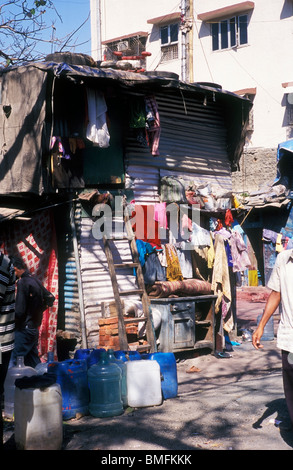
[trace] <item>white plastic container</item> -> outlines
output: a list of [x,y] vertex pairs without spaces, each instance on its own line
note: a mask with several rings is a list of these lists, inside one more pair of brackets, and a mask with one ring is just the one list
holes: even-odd
[[160,367],[157,361],[145,360],[137,360],[126,362],[127,370],[127,396],[128,406],[133,407],[143,407],[160,405],[162,402]]
[[56,383],[45,388],[31,388],[21,389],[16,386],[15,391],[14,417],[15,437],[15,441],[17,449],[22,450],[60,450],[62,445],[63,437],[62,410],[62,398],[60,385]]
[[9,418],[13,418],[14,412],[14,402],[15,384],[15,380],[21,378],[25,376],[30,377],[37,374],[34,368],[24,365],[24,356],[20,356],[16,358],[16,366],[10,367],[7,373],[4,385],[4,412],[5,416]]

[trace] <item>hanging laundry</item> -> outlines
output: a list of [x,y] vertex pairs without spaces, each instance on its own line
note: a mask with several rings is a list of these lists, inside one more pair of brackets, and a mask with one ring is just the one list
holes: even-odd
[[134,129],[141,128],[145,129],[146,127],[146,108],[145,101],[143,96],[133,96],[129,98],[129,110],[130,114],[129,119],[129,126]]
[[166,229],[168,228],[167,218],[166,205],[167,207],[166,202],[161,202],[163,203],[156,203],[154,206],[154,220],[159,223],[159,227]]
[[232,298],[231,293],[229,270],[226,252],[223,237],[219,234],[215,234],[215,242],[214,246],[215,250],[215,259],[212,277],[212,290],[218,297],[215,304],[215,312],[218,313],[221,307],[222,316],[224,320],[223,328],[228,332],[232,330],[234,322],[233,321],[233,316],[231,310],[231,302]]
[[87,139],[91,141],[95,144],[102,148],[109,148],[110,137],[106,117],[107,109],[107,105],[105,100],[104,95],[101,91],[94,89],[88,88],[86,89],[87,95],[88,117],[89,122],[87,126],[86,135]]
[[[186,237],[188,234],[188,232],[192,232],[192,221],[188,216],[188,215],[184,213],[181,220],[181,235],[187,239]],[[190,233],[189,236],[188,238],[190,238]]]
[[211,241],[210,232],[207,230],[201,227],[197,224],[194,222],[192,222],[192,230],[193,230],[190,241],[193,245],[198,246],[210,246]]
[[155,250],[155,248],[151,245],[149,243],[142,241],[144,240],[138,240],[137,238],[136,243],[137,249],[139,256],[139,260],[142,267],[144,266],[147,255],[154,252]]
[[230,209],[227,209],[225,213],[225,223],[226,227],[230,227],[234,221],[232,214]]
[[159,156],[159,145],[161,130],[160,122],[160,118],[156,101],[154,95],[148,95],[145,97],[146,115],[146,127],[147,135],[149,142],[150,149],[153,156]]
[[184,278],[185,279],[189,279],[193,278],[193,274],[192,261],[191,255],[192,251],[189,249],[185,249],[187,243],[181,242],[175,245],[176,249],[182,274]]
[[137,238],[143,240],[152,244],[160,248],[161,244],[158,221],[154,220],[154,205],[145,205],[135,204],[134,209],[134,213],[132,213],[132,217],[131,221],[133,230]]
[[191,252],[192,259],[193,273],[193,277],[196,278],[206,281],[209,281],[210,276],[210,272],[208,268],[208,247],[195,247]]
[[155,283],[157,281],[166,281],[166,268],[164,268],[161,264],[156,251],[149,253],[146,254],[144,266],[142,268],[144,279],[145,284],[151,285]]
[[275,244],[277,241],[278,233],[274,231],[267,229],[263,229],[263,241],[267,242],[271,242]]
[[280,232],[277,236],[276,243],[276,252],[280,253],[280,252],[284,250],[284,248],[282,242],[282,237],[283,237],[281,233]]
[[239,232],[235,231],[232,231],[229,241],[231,252],[233,263],[233,269],[232,267],[233,272],[243,271],[251,267],[251,263],[249,257],[247,248],[243,239]]
[[52,152],[57,154],[59,158],[70,159],[71,157],[71,151],[69,143],[69,140],[65,138],[61,138],[60,136],[54,136],[51,138],[50,149]]
[[181,270],[178,255],[176,249],[173,245],[169,244],[165,244],[166,250],[166,254],[167,264],[166,277],[168,281],[170,281],[183,280],[183,276]]

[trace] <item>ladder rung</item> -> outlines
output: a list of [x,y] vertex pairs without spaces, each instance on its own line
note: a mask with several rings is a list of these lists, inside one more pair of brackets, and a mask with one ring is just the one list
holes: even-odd
[[138,322],[136,323],[142,322],[146,322],[148,320],[147,317],[139,317],[127,318],[127,320],[124,316],[124,322],[127,323]]
[[132,236],[129,236],[125,234],[126,235],[118,236],[109,236],[105,237],[108,238],[106,239],[112,241],[127,240],[131,241],[132,240],[136,237]]
[[136,351],[142,351],[140,352],[146,351],[150,349],[150,345],[148,344],[144,344],[146,345],[141,345],[136,347]]
[[139,263],[118,263],[113,265],[115,266],[113,267],[118,268],[127,268],[138,267]]
[[144,292],[144,290],[142,289],[135,289],[131,290],[128,290],[119,292],[119,295],[122,296],[134,294],[143,294]]

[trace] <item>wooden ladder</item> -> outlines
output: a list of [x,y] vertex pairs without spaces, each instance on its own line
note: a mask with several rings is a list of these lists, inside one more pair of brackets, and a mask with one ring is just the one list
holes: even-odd
[[[145,322],[147,344],[142,346],[137,347],[137,351],[147,351],[151,353],[156,352],[156,345],[155,336],[149,300],[145,288],[144,279],[136,244],[135,236],[133,232],[125,200],[123,204],[124,223],[126,231],[126,237],[129,241],[133,262],[116,264],[114,263],[111,245],[111,240],[121,240],[121,238],[103,236],[104,248],[107,260],[113,289],[114,297],[118,315],[118,329],[120,350],[129,350],[129,346],[127,337],[126,328],[126,323]],[[124,306],[121,297],[129,296],[137,294],[141,297],[143,316],[127,319],[124,316]],[[118,285],[116,269],[126,269],[133,268],[135,269],[138,288],[136,289],[120,291]]]

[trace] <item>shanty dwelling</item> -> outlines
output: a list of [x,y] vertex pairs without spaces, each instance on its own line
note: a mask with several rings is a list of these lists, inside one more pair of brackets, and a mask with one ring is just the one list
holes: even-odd
[[[45,360],[49,350],[59,351],[58,356],[61,361],[66,349],[108,347],[119,349],[117,333],[102,330],[115,309],[113,288],[101,235],[109,219],[117,234],[124,231],[122,214],[118,209],[118,202],[127,200],[127,212],[132,218],[132,224],[150,303],[158,350],[172,351],[209,345],[213,349],[215,345],[215,324],[219,334],[232,331],[236,324],[232,293],[236,275],[247,267],[247,257],[231,261],[237,254],[235,250],[238,243],[243,241],[237,217],[243,218],[243,212],[233,205],[231,174],[240,159],[245,137],[245,124],[252,103],[213,84],[182,83],[174,73],[137,73],[100,67],[86,56],[75,58],[55,55],[43,62],[0,70],[1,131],[0,188],[1,239],[2,249],[10,255],[21,255],[30,271],[38,276],[56,297],[55,305],[46,311],[40,329],[40,355]],[[115,263],[130,263],[132,258],[128,240],[119,235],[112,251]],[[117,272],[119,289],[133,290],[136,285],[135,271],[131,267]],[[131,295],[124,297],[125,315],[140,315],[140,297]],[[141,341],[139,330],[131,328],[132,348]],[[145,228],[154,227],[153,233],[146,232]],[[149,225],[141,223],[148,217]],[[207,314],[214,316],[206,321]]]

